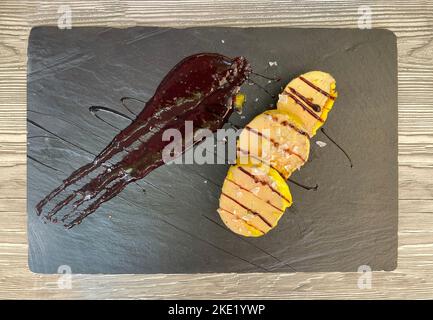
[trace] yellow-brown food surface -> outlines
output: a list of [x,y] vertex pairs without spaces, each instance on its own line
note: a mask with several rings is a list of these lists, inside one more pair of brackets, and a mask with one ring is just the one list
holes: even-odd
[[226,226],[234,232],[243,236],[256,237],[261,236],[275,227],[283,214],[286,208],[292,204],[292,198],[288,187],[284,180],[275,170],[264,165],[238,165],[232,166],[229,170],[222,189],[222,193],[220,199],[220,207],[218,211]]
[[310,138],[315,135],[317,130],[324,124],[337,96],[335,79],[330,75],[320,71],[313,71],[304,74],[291,81],[280,95],[276,110],[268,110],[254,118],[242,131],[237,146],[237,165],[231,167],[224,182],[218,211],[226,226],[234,232],[241,235],[251,237],[258,237],[265,234],[275,227],[286,209],[292,204],[291,194],[285,180],[308,160],[310,145]]
[[302,122],[310,137],[314,136],[319,128],[323,125],[327,118],[328,112],[330,111],[337,96],[335,79],[330,74],[319,71],[310,71],[290,81],[278,98],[277,109],[297,116]]
[[296,170],[300,168],[307,160],[309,155],[310,144],[308,136],[299,120],[283,112],[275,110],[269,110],[259,115],[250,122],[241,133],[238,143],[238,163],[242,164],[262,162],[276,170],[286,179]]

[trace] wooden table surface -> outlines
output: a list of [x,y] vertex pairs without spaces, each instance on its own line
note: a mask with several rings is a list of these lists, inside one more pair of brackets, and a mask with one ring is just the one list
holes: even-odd
[[[233,0],[213,1],[190,0],[174,1],[27,1],[1,0],[0,5],[0,262],[0,298],[47,298],[51,299],[74,298],[255,298],[344,298],[433,298],[433,2],[429,0],[404,1],[291,1]],[[373,272],[371,289],[358,289],[359,273],[230,274],[176,275],[73,275],[71,289],[61,289],[58,285],[59,275],[41,275],[30,273],[27,264],[26,205],[26,54],[28,35],[32,25],[56,25],[60,15],[58,11],[61,5],[69,5],[72,11],[72,26],[100,26],[123,27],[143,25],[175,26],[179,27],[211,25],[238,26],[278,26],[358,28],[359,10],[360,5],[368,5],[372,9],[372,28],[386,28],[395,32],[398,38],[399,75],[399,233],[398,268],[392,272]]]

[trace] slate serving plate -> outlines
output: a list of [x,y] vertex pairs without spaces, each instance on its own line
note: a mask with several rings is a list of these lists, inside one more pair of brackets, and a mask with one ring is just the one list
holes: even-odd
[[[101,28],[77,28],[62,30],[52,27],[38,27],[31,31],[28,49],[28,201],[29,268],[37,273],[56,273],[61,265],[68,265],[74,273],[160,273],[357,271],[360,265],[368,265],[374,270],[394,270],[397,259],[398,195],[397,139],[397,56],[395,35],[385,30],[257,28],[202,28],[180,29],[141,27],[123,29]],[[136,185],[131,184],[118,197],[106,203],[80,225],[65,231],[61,226],[43,223],[36,215],[35,204],[74,170],[92,160],[116,134],[117,130],[89,113],[88,106],[99,105],[125,112],[119,100],[123,95],[145,100],[150,97],[165,74],[183,57],[199,52],[218,52],[232,57],[242,55],[247,57],[256,72],[283,78],[281,83],[269,83],[256,79],[275,95],[291,78],[311,70],[328,71],[336,77],[339,96],[325,126],[328,132],[352,157],[354,168],[350,167],[343,154],[320,133],[313,139],[310,161],[292,178],[307,185],[319,184],[318,191],[307,191],[290,183],[294,204],[282,218],[277,228],[264,237],[255,239],[241,238],[224,227],[216,211],[220,190],[228,165],[173,165],[160,167]],[[255,86],[244,85],[242,90],[248,96],[243,115],[234,114],[230,119],[232,123],[243,126],[276,101]],[[119,128],[129,125],[126,121],[107,114],[105,120]],[[328,144],[321,149],[315,143],[318,139]],[[143,106],[135,104],[136,111]]]

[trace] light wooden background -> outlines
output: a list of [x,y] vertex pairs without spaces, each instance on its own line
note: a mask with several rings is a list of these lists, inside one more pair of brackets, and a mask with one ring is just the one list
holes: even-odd
[[[28,1],[0,0],[0,298],[257,298],[433,298],[433,0],[399,1],[274,1],[248,0],[202,1],[198,0],[166,1]],[[357,27],[358,17],[359,5],[369,5],[373,13],[373,28],[389,28],[398,35],[399,65],[399,247],[398,269],[393,272],[373,272],[372,289],[359,290],[357,285],[358,273],[243,274],[169,275],[73,276],[71,289],[58,289],[56,275],[51,276],[32,274],[27,268],[26,201],[26,49],[30,27],[37,25],[57,25],[59,5],[71,5],[73,26],[102,26],[125,27],[139,25],[182,26],[213,25],[238,26]]]

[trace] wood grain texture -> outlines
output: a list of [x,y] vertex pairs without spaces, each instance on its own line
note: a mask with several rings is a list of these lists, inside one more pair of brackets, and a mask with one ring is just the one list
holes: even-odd
[[[85,1],[9,1],[3,0],[0,5],[0,210],[2,217],[0,221],[0,298],[257,298],[433,298],[433,40],[433,3],[427,0],[405,1],[270,1],[253,0],[226,1]],[[358,273],[349,273],[242,274],[170,275],[73,276],[72,289],[59,289],[57,283],[58,277],[32,274],[27,268],[26,205],[26,50],[29,31],[34,25],[56,25],[59,15],[57,11],[61,4],[71,5],[73,26],[97,26],[126,27],[138,25],[152,25],[185,27],[203,25],[321,27],[356,28],[359,16],[358,9],[360,5],[369,5],[373,13],[373,28],[389,28],[398,36],[399,64],[399,257],[397,270],[393,272],[374,272],[371,289],[360,290],[357,286]]]

